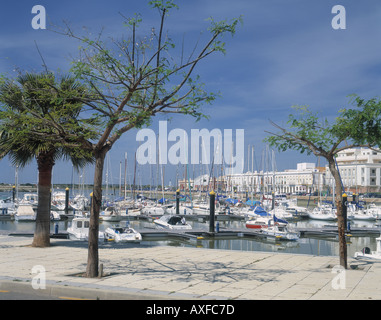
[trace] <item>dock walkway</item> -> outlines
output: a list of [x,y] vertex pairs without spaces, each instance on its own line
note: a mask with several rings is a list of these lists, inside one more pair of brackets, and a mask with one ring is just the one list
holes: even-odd
[[[104,270],[103,278],[86,278],[79,276],[86,270],[87,252],[87,243],[60,239],[52,239],[50,248],[35,248],[30,246],[32,238],[0,236],[0,295],[6,299],[7,291],[14,292],[32,293],[36,291],[54,297],[64,297],[94,299],[123,299],[156,300],[163,299],[172,300],[183,299],[230,300],[251,300],[255,299],[276,300],[370,300],[381,299],[381,262],[369,262],[359,261],[349,258],[349,267],[346,271],[339,268],[339,257],[264,252],[215,250],[198,248],[140,245],[103,246],[99,248],[99,258]],[[44,272],[45,287],[34,289],[32,286],[39,274],[33,269],[37,267],[39,272]]]

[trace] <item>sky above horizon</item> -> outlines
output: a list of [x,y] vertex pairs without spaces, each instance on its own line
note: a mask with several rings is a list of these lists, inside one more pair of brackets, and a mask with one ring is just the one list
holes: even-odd
[[[266,147],[263,141],[267,131],[273,131],[270,120],[284,126],[293,105],[309,105],[311,109],[330,119],[336,116],[341,108],[349,106],[349,94],[356,94],[364,98],[379,97],[381,74],[381,3],[371,0],[357,1],[301,0],[238,0],[234,1],[218,0],[178,1],[179,9],[172,11],[166,23],[166,30],[180,46],[184,38],[185,48],[190,53],[200,37],[200,32],[205,31],[209,25],[206,19],[212,17],[216,20],[228,19],[243,16],[243,24],[239,26],[234,37],[225,37],[227,54],[216,54],[198,66],[196,73],[200,75],[208,90],[222,94],[211,106],[205,107],[204,111],[211,118],[196,123],[192,117],[174,117],[168,124],[168,131],[179,127],[190,134],[191,129],[244,129],[244,171],[248,170],[247,145],[254,146],[255,152],[254,170],[262,170],[264,165],[262,160]],[[31,23],[34,16],[31,12],[33,5],[42,5],[46,10],[48,24],[62,25],[63,19],[79,32],[89,32],[95,35],[104,27],[104,36],[120,37],[127,34],[121,14],[129,17],[138,12],[143,17],[142,35],[149,34],[152,27],[158,28],[159,17],[157,12],[149,8],[148,1],[111,0],[107,1],[71,0],[62,2],[52,1],[21,1],[3,3],[0,15],[0,73],[12,77],[17,76],[17,70],[40,72],[44,69],[37,45],[49,69],[66,73],[70,68],[70,62],[78,53],[78,42],[48,30],[33,30]],[[106,163],[110,172],[109,179],[118,184],[121,165],[124,172],[124,156],[127,151],[130,180],[133,172],[134,153],[138,146],[136,139],[137,130],[130,130],[115,144]],[[318,163],[316,157],[303,155],[293,151],[275,154],[276,170],[295,169],[298,162]],[[54,183],[70,183],[72,178],[71,164],[59,161],[54,168]],[[336,14],[331,13],[333,6],[340,4],[346,8],[346,30],[333,30],[331,23]],[[0,162],[0,182],[14,183],[15,170],[5,157]],[[32,163],[19,171],[19,182],[37,183],[36,163]],[[176,171],[183,175],[183,170],[170,165],[165,165],[165,181],[174,183]],[[147,165],[138,167],[144,181],[152,177],[154,169]],[[158,133],[158,122],[167,118],[160,115],[153,120],[151,129]],[[89,166],[86,170],[86,183],[92,183],[93,168]],[[196,168],[195,176],[207,170]],[[249,159],[249,170],[253,164]]]

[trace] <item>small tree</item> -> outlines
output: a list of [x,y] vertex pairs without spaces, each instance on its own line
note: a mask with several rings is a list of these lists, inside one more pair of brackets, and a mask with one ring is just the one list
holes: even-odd
[[331,122],[326,119],[320,119],[317,113],[313,113],[305,106],[299,107],[295,107],[295,114],[289,114],[288,129],[284,128],[272,122],[270,123],[280,131],[277,133],[267,132],[271,135],[264,140],[280,151],[292,150],[323,157],[327,160],[329,169],[334,179],[335,183],[336,194],[335,198],[337,210],[339,242],[340,265],[347,269],[347,250],[345,236],[345,232],[346,228],[343,214],[342,199],[343,189],[338,169],[336,165],[335,158],[339,152],[349,148],[360,147],[379,148],[381,140],[381,102],[376,99],[364,100],[357,96],[354,96],[354,103],[357,108],[349,109],[343,109],[339,111],[339,115]]
[[[221,38],[227,34],[234,35],[239,19],[235,19],[230,22],[225,21],[217,22],[211,20],[210,37],[197,53],[197,44],[188,58],[175,50],[175,43],[164,33],[164,24],[169,12],[178,6],[172,1],[157,0],[148,3],[159,12],[159,24],[157,29],[152,28],[151,33],[145,37],[141,38],[137,36],[137,30],[142,21],[141,16],[137,15],[125,20],[125,26],[130,30],[130,37],[118,40],[112,39],[107,43],[101,39],[101,35],[94,39],[77,35],[67,25],[64,31],[60,30],[56,32],[72,37],[81,41],[82,45],[79,59],[74,60],[72,70],[81,80],[87,84],[99,95],[100,99],[97,103],[87,103],[104,121],[99,140],[92,143],[91,150],[95,158],[94,185],[90,220],[87,277],[98,277],[98,241],[99,217],[102,195],[102,176],[105,156],[115,143],[123,134],[131,129],[149,125],[152,117],[159,113],[172,114],[187,114],[199,119],[204,116],[200,109],[201,105],[210,103],[216,98],[215,94],[206,92],[198,76],[193,75],[197,65],[215,52],[226,52]],[[179,59],[173,58],[180,55]]]
[[[50,245],[50,201],[52,170],[57,159],[61,158],[70,159],[75,167],[79,167],[93,161],[92,154],[80,147],[83,147],[76,140],[96,138],[96,134],[90,120],[79,120],[78,117],[83,104],[78,99],[84,95],[88,95],[86,87],[80,84],[72,77],[66,76],[58,80],[52,73],[20,75],[16,80],[4,80],[0,86],[0,103],[4,105],[0,109],[0,159],[9,154],[12,163],[23,167],[31,161],[36,158],[38,169],[38,203],[35,232],[32,246],[45,247]],[[65,140],[61,139],[64,131]]]

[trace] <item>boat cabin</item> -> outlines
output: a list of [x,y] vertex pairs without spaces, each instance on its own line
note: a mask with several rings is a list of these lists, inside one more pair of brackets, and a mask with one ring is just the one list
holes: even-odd
[[83,218],[74,218],[72,222],[73,225],[72,226],[73,229],[88,229],[89,227],[89,219],[87,218],[81,219]]

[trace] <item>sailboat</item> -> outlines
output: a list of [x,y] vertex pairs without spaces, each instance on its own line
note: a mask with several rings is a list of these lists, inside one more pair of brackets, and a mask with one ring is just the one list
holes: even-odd
[[335,221],[337,218],[336,214],[336,210],[330,205],[319,205],[312,210],[307,212],[309,218],[312,219],[318,220]]
[[[193,214],[193,210],[189,207],[181,204],[179,206],[179,214],[188,215],[189,215]],[[165,210],[165,213],[170,214],[176,214],[176,204],[175,206],[169,207],[168,206]]]
[[349,204],[347,208],[347,213],[348,219],[355,220],[359,220],[374,221],[377,219],[377,215],[371,210],[367,210],[354,204]]
[[164,215],[165,213],[164,208],[156,203],[152,201],[145,201],[144,203],[143,201],[143,206],[141,210],[142,214],[149,215]]
[[100,213],[99,218],[102,221],[114,222],[118,222],[122,220],[122,217],[119,212],[114,206],[110,206],[110,207],[105,208],[105,210]]
[[293,217],[292,213],[288,212],[284,206],[278,205],[279,206],[275,206],[274,209],[270,210],[269,213],[273,215],[275,215],[283,219],[292,219]]

